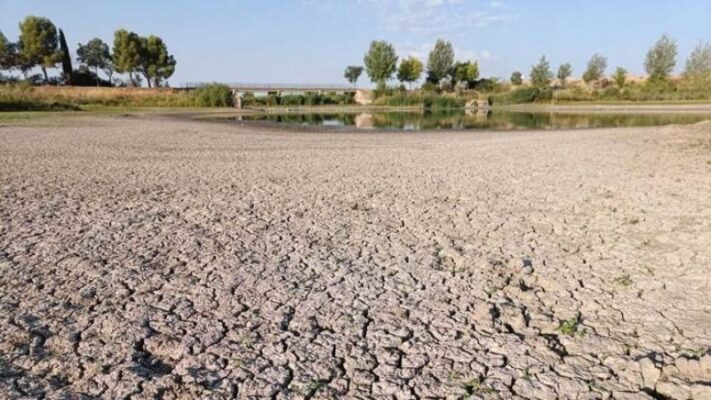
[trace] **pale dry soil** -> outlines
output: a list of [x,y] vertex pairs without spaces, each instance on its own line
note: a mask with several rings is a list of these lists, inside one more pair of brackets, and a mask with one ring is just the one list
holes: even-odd
[[502,133],[460,132],[398,133],[294,132],[244,126],[145,118],[87,119],[56,127],[0,127],[0,399],[351,398],[711,399],[711,123],[651,128]]

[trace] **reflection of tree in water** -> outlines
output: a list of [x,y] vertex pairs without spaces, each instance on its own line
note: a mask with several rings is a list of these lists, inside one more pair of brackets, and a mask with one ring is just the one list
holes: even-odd
[[266,114],[241,117],[244,120],[268,121],[294,125],[333,126],[349,126],[363,128],[373,128],[403,130],[442,129],[469,129],[492,130],[596,128],[604,127],[654,126],[658,125],[694,123],[711,118],[709,114],[693,114],[679,113],[665,114],[649,113],[645,114],[599,113],[570,113],[498,111],[470,112],[462,110],[426,110],[414,112],[332,113],[298,113]]

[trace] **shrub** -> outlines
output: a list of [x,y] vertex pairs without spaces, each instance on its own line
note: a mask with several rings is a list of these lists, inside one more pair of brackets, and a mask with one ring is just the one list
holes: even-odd
[[509,92],[500,94],[496,94],[489,96],[489,103],[498,105],[530,103],[538,101],[545,101],[553,99],[553,93],[552,89],[548,88],[524,87],[520,87]]
[[398,95],[382,98],[377,101],[377,104],[395,107],[421,107],[427,109],[445,109],[462,108],[466,102],[466,98],[458,97],[446,96],[431,94],[398,94]]
[[196,106],[203,107],[230,107],[234,106],[234,98],[231,90],[228,86],[220,84],[209,84],[211,85],[204,86],[197,89],[193,92],[193,98]]

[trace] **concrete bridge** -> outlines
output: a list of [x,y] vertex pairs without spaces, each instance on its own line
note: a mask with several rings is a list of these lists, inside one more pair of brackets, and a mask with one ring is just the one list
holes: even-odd
[[[369,96],[362,96],[366,91],[355,88],[351,86],[334,84],[298,84],[258,83],[224,83],[230,87],[235,98],[235,106],[241,109],[242,99],[245,93],[249,92],[258,96],[263,95],[300,94],[316,93],[321,94],[326,93],[349,94],[354,94],[356,98]],[[211,83],[197,82],[185,83],[183,89],[187,90],[191,90],[208,85]]]

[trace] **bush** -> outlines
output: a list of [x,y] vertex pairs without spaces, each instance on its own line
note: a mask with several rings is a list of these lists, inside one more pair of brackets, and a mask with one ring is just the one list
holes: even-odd
[[399,94],[397,95],[379,99],[376,103],[380,105],[384,105],[392,107],[421,107],[427,109],[445,109],[462,108],[466,103],[466,99],[461,97],[444,96],[433,94]]
[[393,89],[385,85],[378,85],[373,91],[373,95],[375,99],[383,97],[393,96],[394,92]]
[[192,93],[195,106],[202,107],[234,107],[234,98],[232,94],[232,91],[228,86],[220,84],[212,84],[210,85],[204,86],[197,89]]
[[266,96],[256,97],[252,92],[246,92],[242,97],[242,105],[245,107],[267,107],[280,106],[310,106],[333,105],[346,105],[354,103],[354,94],[339,94],[332,92],[326,94],[318,93],[293,94],[289,95],[278,95],[273,93]]
[[496,94],[489,96],[489,103],[493,105],[517,104],[537,102],[538,101],[547,101],[553,99],[553,92],[551,88],[521,87],[506,93]]
[[421,86],[421,89],[426,92],[428,92],[439,93],[440,91],[439,86],[433,82],[427,81]]

